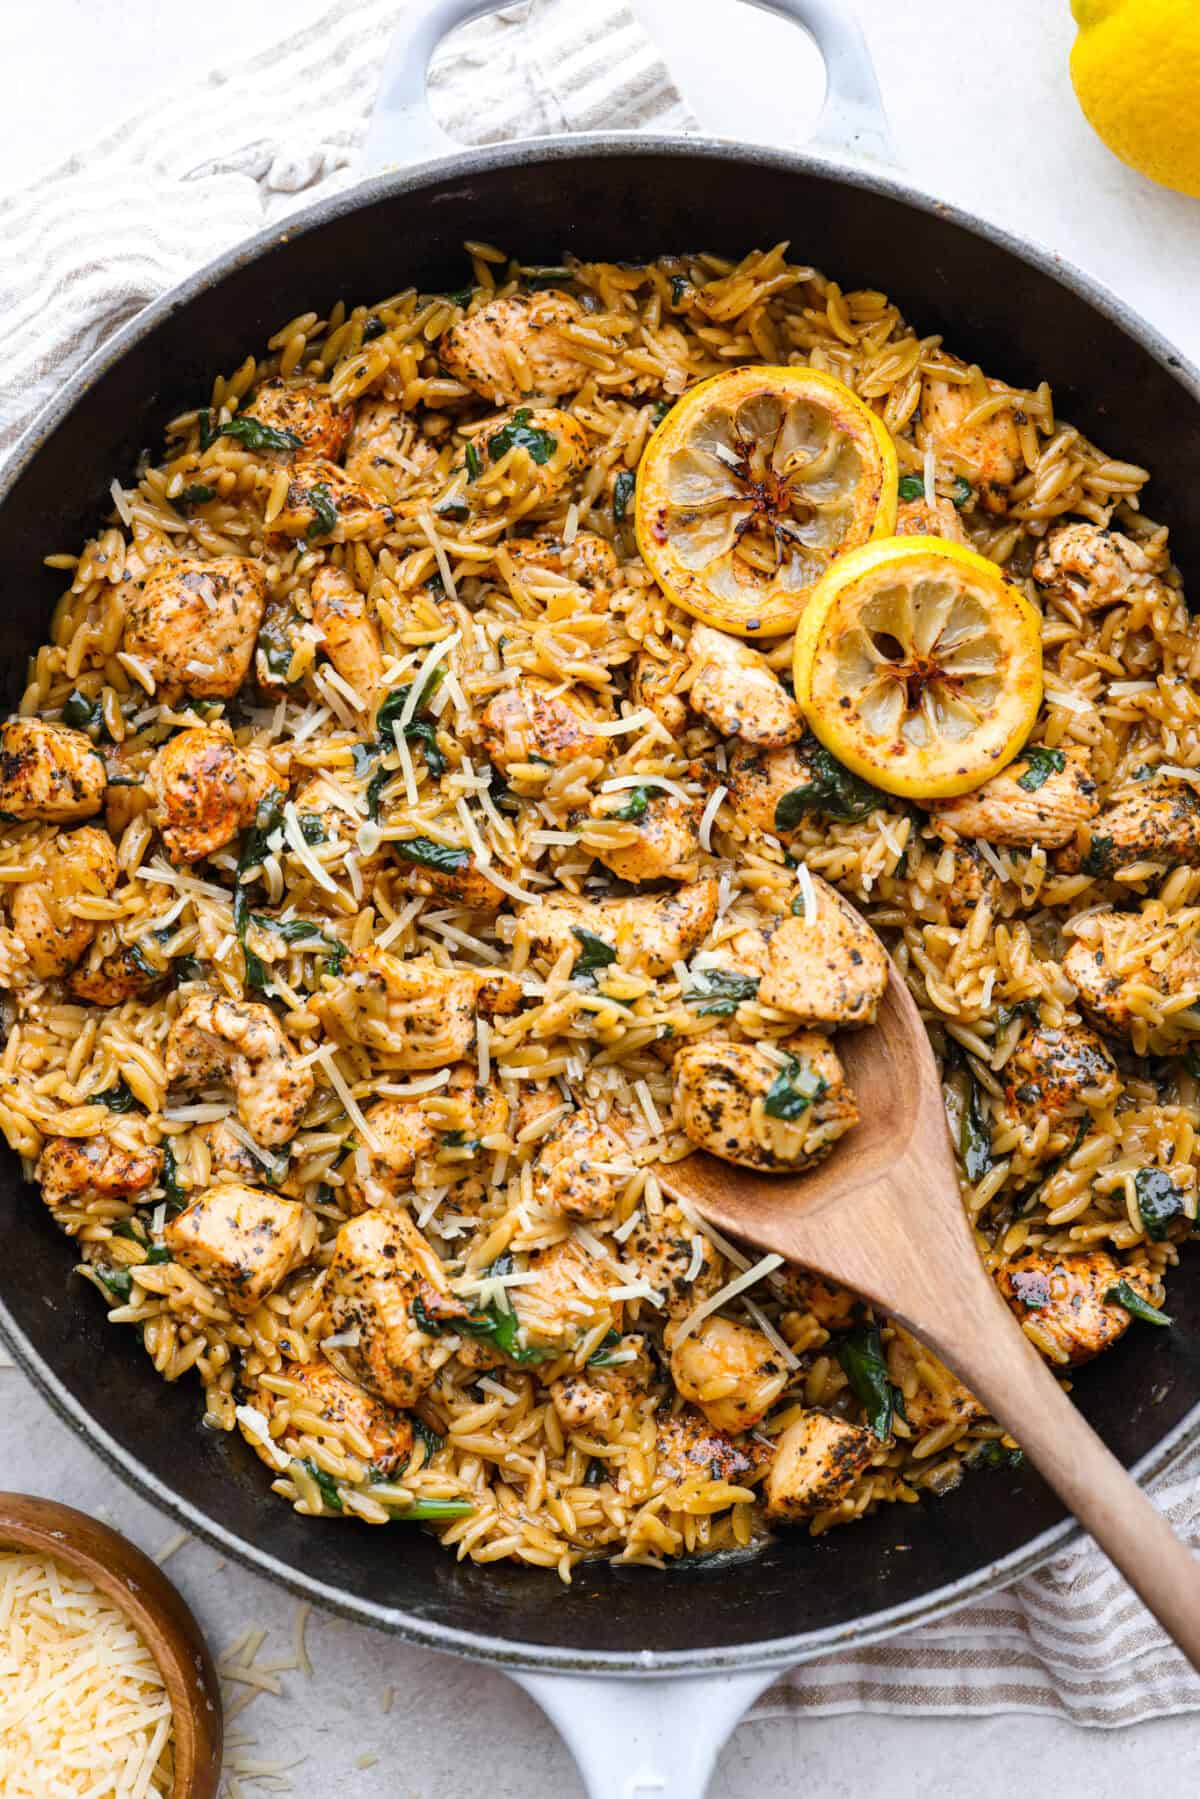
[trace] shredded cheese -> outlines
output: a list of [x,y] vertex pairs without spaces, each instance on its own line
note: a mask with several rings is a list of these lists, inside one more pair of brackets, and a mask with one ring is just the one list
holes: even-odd
[[797,871],[802,900],[804,921],[807,926],[813,926],[817,921],[819,909],[818,897],[811,873],[806,864],[801,860]]
[[290,849],[302,863],[315,882],[326,891],[337,894],[339,890],[305,840],[294,802],[290,800],[285,803],[283,810],[285,838]]
[[769,1254],[738,1275],[709,1298],[697,1305],[676,1329],[672,1341],[672,1348],[690,1335],[708,1316],[782,1265],[784,1258],[777,1254]]
[[711,830],[722,803],[729,791],[727,786],[721,785],[714,790],[706,804],[700,822],[698,835],[702,849],[707,853],[712,853]]
[[371,1129],[343,1075],[336,1065],[334,1045],[326,1044],[312,1058],[313,1063],[320,1063],[328,1074],[329,1080],[353,1125],[369,1148],[379,1153],[382,1147],[376,1133]]

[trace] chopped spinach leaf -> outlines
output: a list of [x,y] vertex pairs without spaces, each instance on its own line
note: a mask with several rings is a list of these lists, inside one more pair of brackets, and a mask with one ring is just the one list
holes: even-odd
[[1153,1241],[1164,1241],[1168,1234],[1168,1226],[1173,1219],[1185,1215],[1183,1195],[1165,1171],[1157,1168],[1144,1168],[1135,1173],[1134,1182],[1139,1212],[1147,1234]]
[[185,487],[171,502],[173,508],[185,517],[194,506],[204,504],[216,498],[216,490],[204,483],[194,483]]
[[621,470],[615,477],[613,489],[613,516],[615,521],[619,523],[625,519],[636,488],[636,474],[629,470]]
[[663,399],[656,402],[652,411],[652,425],[656,428],[661,424],[674,405],[674,401]]
[[173,1213],[185,1209],[189,1201],[186,1193],[179,1184],[176,1161],[172,1145],[168,1142],[163,1144],[160,1177],[160,1183],[164,1192],[167,1209]]
[[985,1444],[971,1459],[971,1466],[979,1466],[993,1470],[1002,1469],[1017,1469],[1024,1464],[1024,1452],[1018,1448],[1006,1448],[999,1439],[993,1439]]
[[914,475],[905,475],[898,481],[898,496],[901,501],[909,502],[925,498],[925,485],[922,477]]
[[287,796],[283,789],[272,785],[258,803],[253,825],[245,836],[237,867],[237,877],[239,881],[245,873],[261,865],[269,853],[267,840],[274,831],[283,829],[283,807]]
[[607,1466],[604,1460],[593,1456],[589,1461],[582,1483],[589,1488],[602,1484],[609,1478]]
[[119,1304],[126,1304],[130,1300],[132,1284],[132,1272],[127,1268],[104,1269],[97,1264],[96,1271],[100,1280]]
[[469,476],[472,481],[478,480],[484,469],[477,445],[470,443],[466,446],[465,457],[466,466]]
[[[303,447],[303,440],[292,431],[276,429],[249,415],[244,415],[233,419],[210,434],[210,443],[220,436],[228,436],[250,450],[259,451],[292,451]],[[209,447],[202,443],[202,448]]]
[[406,840],[394,841],[391,846],[394,854],[401,858],[440,873],[451,874],[465,870],[470,864],[470,852],[463,847],[444,845],[423,836],[417,836]]
[[114,1086],[101,1093],[94,1096],[95,1102],[102,1104],[115,1113],[125,1113],[137,1108],[139,1104],[122,1075]]
[[317,845],[326,842],[326,833],[324,823],[320,815],[312,813],[300,813],[298,818],[301,834],[305,843],[309,845]]
[[213,428],[211,414],[208,409],[200,409],[197,414],[197,418],[199,437],[199,447],[202,452],[210,447],[219,432]]
[[780,1069],[772,1083],[764,1100],[764,1111],[768,1116],[787,1121],[795,1121],[827,1090],[827,1082],[794,1056],[787,1054],[786,1066]]
[[128,946],[126,952],[128,959],[138,971],[150,979],[159,980],[163,978],[165,971],[154,964],[148,959],[139,944],[135,943]]
[[699,1016],[730,1017],[740,1004],[756,997],[760,978],[720,969],[691,970],[689,989],[682,995],[684,1003],[692,1007]]
[[203,972],[203,964],[199,958],[186,954],[173,960],[171,967],[172,976],[176,986],[201,979]]
[[984,1109],[982,1089],[974,1076],[969,1074],[969,1091],[960,1129],[960,1155],[968,1181],[975,1186],[993,1167],[990,1126]]
[[62,706],[62,722],[70,727],[92,733],[100,734],[104,731],[103,708],[101,701],[91,699],[79,690],[74,689]]
[[554,1358],[561,1352],[556,1348],[535,1346],[523,1347],[518,1344],[520,1325],[515,1310],[502,1310],[494,1303],[479,1312],[442,1319],[433,1318],[419,1296],[412,1301],[411,1313],[418,1330],[428,1335],[437,1336],[447,1332],[490,1342],[503,1354],[518,1365],[534,1364]]
[[413,718],[403,732],[406,740],[419,742],[430,774],[436,777],[443,773],[447,766],[447,761],[437,743],[436,726],[430,719]]
[[414,1415],[411,1420],[414,1435],[420,1439],[425,1448],[427,1462],[444,1447],[445,1438],[427,1425],[418,1417]]
[[597,971],[611,965],[618,960],[615,948],[593,933],[581,927],[571,926],[572,934],[580,944],[581,949],[572,969],[572,979],[590,979],[594,982]]
[[1063,751],[1042,746],[1034,746],[1024,749],[1021,758],[1027,765],[1023,774],[1016,778],[1016,785],[1026,792],[1034,792],[1041,788],[1052,775],[1061,772],[1066,767],[1066,758]]
[[306,1470],[318,1488],[323,1504],[331,1510],[339,1513],[343,1511],[342,1501],[338,1493],[336,1480],[326,1471],[320,1468],[312,1458],[305,1458],[300,1465]]
[[338,526],[339,516],[327,483],[316,483],[309,491],[308,499],[314,515],[305,533],[306,541],[311,542],[321,537],[329,536]]
[[429,1522],[446,1521],[471,1515],[476,1510],[472,1502],[464,1500],[431,1500],[416,1500],[405,1508],[388,1508],[392,1520],[396,1522]]
[[808,735],[802,741],[799,754],[812,766],[811,780],[785,794],[777,802],[774,818],[775,829],[783,831],[793,830],[807,813],[815,812],[842,822],[858,822],[887,802],[886,796],[846,768],[812,736]]
[[488,439],[488,449],[491,460],[498,463],[510,450],[523,449],[535,464],[544,465],[555,455],[559,440],[551,433],[529,424],[532,414],[529,408],[517,408],[508,423]]
[[965,477],[961,475],[957,477],[950,497],[954,506],[959,509],[963,508],[972,502],[974,497],[974,491],[971,484]]
[[365,343],[370,342],[383,335],[387,328],[383,320],[377,316],[371,315],[363,325],[361,341]]
[[644,786],[640,785],[630,790],[625,805],[614,811],[607,813],[608,817],[627,822],[640,822],[645,816],[649,803],[649,790]]
[[677,308],[681,307],[684,303],[684,297],[691,284],[686,276],[678,274],[671,277],[671,304]]
[[1154,1325],[1169,1326],[1173,1322],[1171,1317],[1148,1302],[1123,1278],[1106,1292],[1106,1303],[1120,1305],[1135,1318]]
[[568,268],[561,266],[539,265],[522,267],[521,274],[523,282],[531,288],[540,288],[556,286],[571,282],[576,278]]
[[858,1327],[841,1338],[836,1349],[836,1355],[852,1391],[864,1409],[868,1426],[881,1441],[891,1436],[895,1405],[895,1391],[890,1380],[878,1326],[872,1323]]
[[1088,850],[1081,863],[1082,872],[1095,877],[1104,877],[1112,871],[1114,843],[1112,836],[1093,833]]
[[373,822],[379,822],[381,807],[381,795],[390,778],[390,771],[381,766],[375,771],[367,785],[366,796],[369,819]]

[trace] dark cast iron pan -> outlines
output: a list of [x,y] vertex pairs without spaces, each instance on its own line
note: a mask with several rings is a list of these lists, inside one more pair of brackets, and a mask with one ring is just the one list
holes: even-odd
[[[1168,521],[1183,572],[1200,580],[1200,377],[1148,327],[1063,262],[902,185],[879,160],[887,142],[870,64],[856,30],[829,0],[771,0],[816,36],[830,72],[818,152],[793,153],[712,140],[584,136],[472,151],[375,176],[248,242],[145,310],[68,383],[18,449],[0,497],[0,659],[11,703],[21,688],[26,657],[42,639],[62,578],[42,568],[42,555],[85,539],[109,508],[112,477],[130,478],[139,451],[289,315],[416,285],[434,290],[461,282],[463,239],[490,239],[530,260],[639,259],[701,247],[737,253],[783,239],[844,284],[885,288],[921,332],[944,332],[952,347],[1020,385],[1051,379],[1059,411],[1120,455],[1152,468],[1151,513]],[[621,1794],[633,1766],[655,1764],[671,1799],[699,1795],[719,1739],[774,1670],[932,1618],[1039,1565],[1074,1534],[1057,1501],[1031,1470],[976,1475],[943,1499],[895,1507],[819,1541],[788,1531],[755,1557],[668,1571],[584,1565],[566,1591],[552,1575],[505,1565],[460,1565],[420,1531],[314,1527],[271,1496],[263,1467],[238,1437],[204,1432],[193,1383],[163,1386],[132,1333],[109,1328],[90,1288],[70,1274],[75,1256],[9,1155],[0,1170],[0,1325],[17,1358],[56,1409],[118,1472],[201,1537],[315,1602],[428,1646],[492,1661],[517,1674],[556,1718],[581,1758],[593,1795]],[[1144,1480],[1171,1462],[1200,1429],[1200,1292],[1179,1280],[1171,1289],[1172,1330],[1133,1330],[1095,1366],[1078,1373],[1074,1396],[1116,1454]],[[423,103],[428,53],[450,26],[489,8],[486,0],[422,0],[405,43],[391,54],[370,142],[377,162],[404,164],[446,148]],[[716,1677],[689,1681],[580,1680],[582,1675]]]

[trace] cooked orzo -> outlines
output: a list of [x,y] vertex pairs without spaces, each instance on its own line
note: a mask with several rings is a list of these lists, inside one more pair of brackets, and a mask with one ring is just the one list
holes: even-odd
[[[198,1381],[207,1428],[243,1431],[281,1498],[312,1517],[430,1521],[457,1555],[570,1569],[588,1555],[645,1562],[751,1544],[777,1521],[821,1531],[1017,1454],[973,1398],[902,1329],[801,1270],[748,1256],[665,1198],[657,1170],[702,1145],[756,1167],[802,1169],[855,1123],[834,1033],[870,1025],[885,965],[843,896],[879,931],[910,983],[939,1053],[978,1247],[1039,1350],[1065,1371],[1159,1310],[1178,1242],[1192,1231],[1200,999],[1200,659],[1165,533],[1139,507],[1146,471],[1108,456],[1055,415],[1050,386],[1017,391],[915,331],[879,291],[846,291],[777,248],[733,264],[711,255],[534,269],[472,244],[470,286],[296,316],[170,428],[81,553],[48,558],[70,578],[2,746],[5,1025],[0,1120],[115,1325],[136,1328],[158,1375]],[[759,630],[755,591],[802,615],[806,587],[847,548],[894,533],[969,545],[1000,567],[1040,622],[1044,692],[1029,741],[957,797],[891,798],[836,761],[790,691],[791,639]],[[657,584],[636,545],[638,471],[659,422],[696,382],[753,366],[767,396],[730,405],[660,458],[665,570],[688,570],[688,612]],[[914,719],[924,691],[890,628],[870,651],[900,670]],[[808,366],[833,382],[776,384],[771,371]]]

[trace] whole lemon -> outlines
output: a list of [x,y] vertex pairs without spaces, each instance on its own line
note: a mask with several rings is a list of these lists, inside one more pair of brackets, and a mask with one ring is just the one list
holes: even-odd
[[1072,11],[1080,29],[1071,55],[1071,76],[1082,110],[1100,137],[1117,156],[1144,175],[1169,188],[1200,198],[1200,0],[1072,0]]

